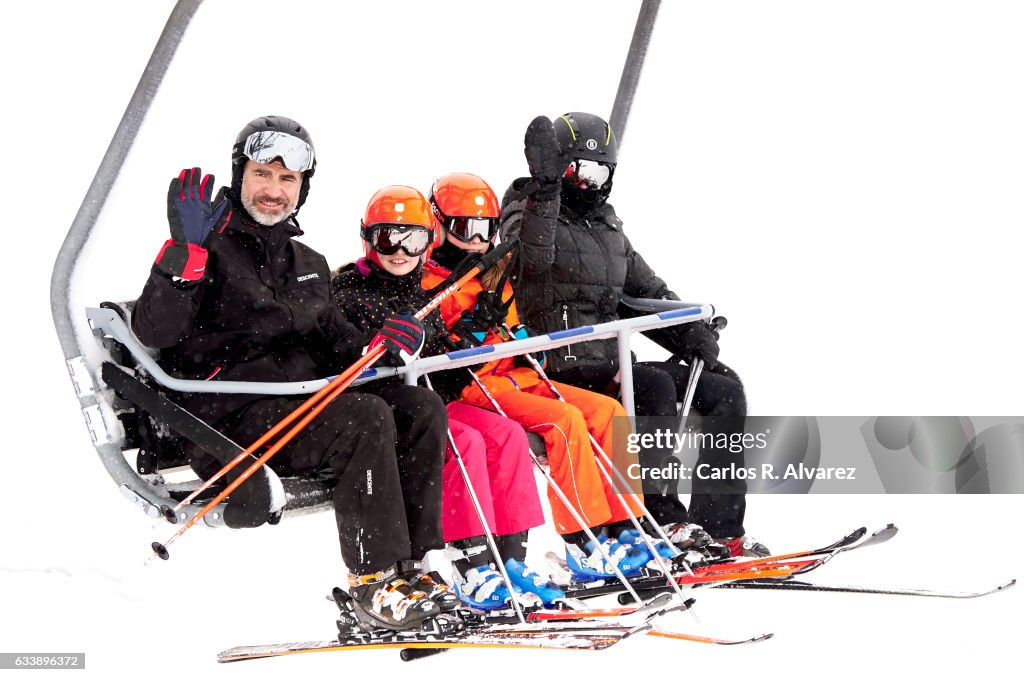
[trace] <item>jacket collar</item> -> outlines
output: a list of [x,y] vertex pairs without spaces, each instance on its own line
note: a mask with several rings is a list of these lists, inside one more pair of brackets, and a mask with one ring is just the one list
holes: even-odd
[[571,222],[587,222],[591,223],[598,222],[603,223],[614,228],[618,228],[621,224],[616,215],[613,207],[607,201],[586,216],[582,216],[571,209],[563,203],[560,208],[561,216]]

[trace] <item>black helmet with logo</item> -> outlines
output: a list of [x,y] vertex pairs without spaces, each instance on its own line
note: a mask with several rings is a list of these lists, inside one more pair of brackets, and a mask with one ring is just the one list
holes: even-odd
[[596,161],[613,166],[617,164],[617,145],[615,137],[610,126],[604,119],[592,114],[580,112],[569,112],[557,118],[553,122],[557,139],[562,150],[571,158]]
[[563,202],[574,211],[585,216],[602,205],[610,194],[614,170],[617,163],[617,142],[609,124],[599,116],[581,112],[568,112],[553,121],[555,133],[560,147],[570,162],[562,181]]
[[281,116],[263,116],[250,121],[237,135],[232,151],[232,179],[231,188],[236,196],[241,197],[242,177],[246,159],[268,164],[278,158],[290,170],[301,172],[303,177],[295,212],[303,205],[309,190],[310,179],[316,168],[315,150],[308,130],[292,119]]

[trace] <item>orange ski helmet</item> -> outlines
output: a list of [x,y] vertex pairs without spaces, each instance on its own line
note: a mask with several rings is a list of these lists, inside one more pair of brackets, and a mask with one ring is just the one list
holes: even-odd
[[491,187],[481,178],[470,173],[448,173],[434,182],[430,196],[430,202],[435,216],[442,228],[460,240],[468,242],[477,236],[486,243],[496,235],[500,213],[499,201]]
[[430,203],[421,193],[412,187],[397,185],[391,185],[378,190],[370,199],[361,222],[361,233],[364,243],[364,250],[368,258],[375,250],[385,254],[393,254],[401,247],[408,255],[429,257],[429,253],[436,245],[439,234]]

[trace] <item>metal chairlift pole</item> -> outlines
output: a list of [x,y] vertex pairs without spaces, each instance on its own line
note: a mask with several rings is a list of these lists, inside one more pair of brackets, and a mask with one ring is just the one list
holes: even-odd
[[620,146],[623,140],[625,128],[646,56],[658,9],[661,0],[643,0],[638,16],[630,46],[620,79],[609,123]]

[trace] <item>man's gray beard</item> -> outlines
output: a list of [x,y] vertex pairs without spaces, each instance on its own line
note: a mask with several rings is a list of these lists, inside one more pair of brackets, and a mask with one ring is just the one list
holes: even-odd
[[[284,205],[281,213],[275,214],[269,214],[258,209],[255,203],[251,198],[243,197],[242,202],[245,209],[254,220],[262,226],[271,227],[285,220],[290,216],[294,209],[289,210],[290,206]],[[280,218],[273,217],[280,214]]]

